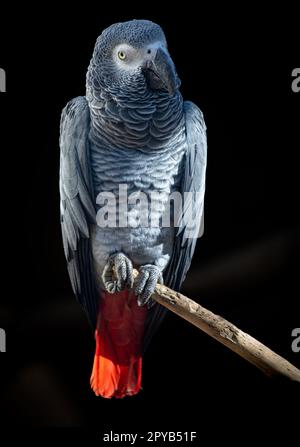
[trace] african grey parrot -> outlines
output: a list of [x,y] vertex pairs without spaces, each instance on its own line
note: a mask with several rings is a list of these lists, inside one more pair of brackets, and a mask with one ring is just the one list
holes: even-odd
[[[179,89],[180,83],[174,64],[168,52],[165,36],[160,26],[145,19],[115,24],[104,30],[97,40],[87,74],[86,97],[78,97],[69,102],[62,112],[60,135],[60,202],[63,244],[72,286],[78,300],[85,310],[95,331],[96,349],[91,380],[91,385],[96,395],[120,398],[138,393],[141,386],[142,353],[164,316],[165,309],[149,299],[158,281],[178,291],[190,266],[197,238],[202,232],[206,161],[206,129],[201,111],[192,102],[183,102]],[[174,192],[186,198],[178,208],[170,207],[170,198]],[[170,225],[162,225],[167,208],[171,215]],[[137,282],[133,286],[133,268],[138,268],[139,274]]]

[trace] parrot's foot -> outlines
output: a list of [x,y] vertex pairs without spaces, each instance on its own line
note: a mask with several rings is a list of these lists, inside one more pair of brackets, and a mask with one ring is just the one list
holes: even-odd
[[128,257],[124,254],[120,252],[110,256],[104,268],[102,275],[102,280],[106,290],[110,293],[113,294],[122,290],[126,288],[126,287],[131,288],[133,287],[133,268],[132,263]]
[[135,293],[138,297],[138,305],[142,306],[147,304],[149,309],[155,303],[150,299],[156,287],[157,283],[163,284],[163,278],[161,270],[156,266],[151,264],[147,264],[140,267],[137,282],[135,289]]

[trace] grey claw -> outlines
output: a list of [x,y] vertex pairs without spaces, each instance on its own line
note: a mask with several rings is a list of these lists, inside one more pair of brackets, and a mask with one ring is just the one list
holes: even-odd
[[139,275],[137,284],[135,289],[135,293],[138,297],[138,305],[141,306],[147,304],[148,308],[152,307],[155,303],[151,298],[157,284],[158,283],[163,283],[163,279],[161,271],[157,266],[150,264],[142,266],[139,270]]
[[133,287],[133,268],[132,264],[130,260],[125,254],[121,253],[117,253],[109,257],[102,274],[102,280],[106,290],[110,293],[114,293],[118,292],[122,290],[126,287],[131,288]]
[[156,303],[156,301],[150,298],[147,303],[147,308],[150,310]]

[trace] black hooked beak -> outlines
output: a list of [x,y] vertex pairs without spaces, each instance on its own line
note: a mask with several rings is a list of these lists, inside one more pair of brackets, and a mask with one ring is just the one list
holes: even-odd
[[149,84],[150,88],[155,89],[159,89],[166,88],[168,91],[171,97],[180,86],[180,80],[176,72],[175,66],[168,52],[158,47],[154,60],[147,60],[144,68],[146,77]]

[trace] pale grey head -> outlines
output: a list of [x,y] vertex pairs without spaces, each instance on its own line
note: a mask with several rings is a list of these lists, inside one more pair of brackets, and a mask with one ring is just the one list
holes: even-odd
[[159,25],[147,20],[133,20],[131,21],[114,24],[104,30],[97,40],[94,51],[87,78],[88,87],[113,91],[120,94],[125,89],[132,87],[145,89],[166,91],[172,96],[180,86],[180,81],[177,75],[174,64],[168,52],[166,39],[164,33]]

